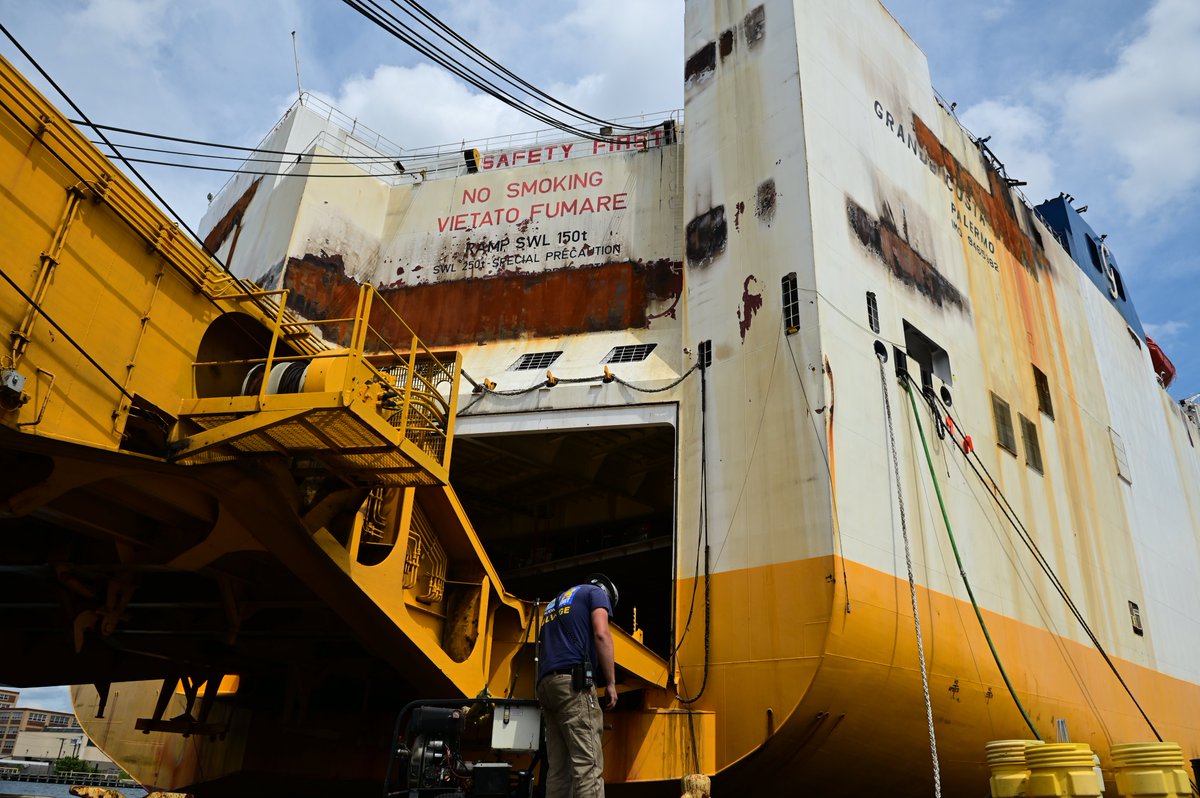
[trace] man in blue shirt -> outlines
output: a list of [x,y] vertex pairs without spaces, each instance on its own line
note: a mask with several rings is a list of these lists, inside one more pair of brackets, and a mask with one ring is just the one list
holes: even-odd
[[[568,589],[553,600],[545,610],[540,639],[540,660],[536,692],[543,711],[549,765],[546,798],[603,798],[602,708],[611,709],[616,705],[614,652],[609,622],[618,597],[614,584],[602,574],[593,574],[585,583]],[[604,687],[603,704],[599,698],[597,687]]]

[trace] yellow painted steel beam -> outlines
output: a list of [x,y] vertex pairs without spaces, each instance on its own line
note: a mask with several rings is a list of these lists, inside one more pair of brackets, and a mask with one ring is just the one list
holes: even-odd
[[[216,303],[223,310],[239,309],[269,324],[273,311],[271,297],[263,295],[253,283],[235,278],[188,236],[181,233],[177,225],[104,155],[100,150],[6,60],[0,56],[0,106],[12,121],[11,132],[21,131],[37,144],[33,150],[22,146],[13,155],[29,163],[46,154],[70,174],[53,178],[73,195],[89,198],[111,211],[121,223],[199,293]],[[300,336],[286,335],[292,347],[305,352],[317,352],[327,347],[308,332]],[[44,250],[49,259],[43,272],[53,269],[53,258],[63,242],[57,240]],[[284,326],[293,331],[302,321],[289,311],[284,313]],[[116,245],[108,228],[99,236],[102,245]]]
[[110,207],[133,231],[200,290],[206,290],[227,274],[196,245],[180,234],[174,221],[170,219],[152,202],[60,112],[34,89],[7,60],[0,58],[0,100],[17,122],[23,126],[67,168],[87,184],[94,194],[94,198]]
[[611,627],[614,644],[614,654],[616,663],[640,679],[652,685],[665,688],[668,684],[669,664],[623,630],[615,627]]
[[197,434],[184,440],[187,445],[172,457],[177,460],[188,459],[214,447],[233,443],[247,436],[261,432],[286,421],[305,415],[311,411],[310,407],[286,410],[263,410],[240,418]]

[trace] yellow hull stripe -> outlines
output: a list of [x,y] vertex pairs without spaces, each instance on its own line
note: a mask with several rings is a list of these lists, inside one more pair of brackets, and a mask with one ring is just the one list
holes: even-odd
[[[879,777],[880,768],[928,774],[932,768],[907,580],[832,556],[712,575],[709,667],[705,692],[693,707],[715,711],[717,720],[717,768],[736,781],[739,760],[766,756],[804,765],[804,779],[826,772],[828,778],[846,779],[844,768],[857,761],[867,783]],[[1053,742],[1061,719],[1071,741],[1089,743],[1106,764],[1112,743],[1154,741],[1151,730],[1095,648],[985,609],[984,616],[1006,669],[1040,732]],[[1031,736],[999,676],[969,602],[917,587],[943,777],[971,789],[987,778],[983,747],[987,740]],[[1200,686],[1131,662],[1113,658],[1121,674],[1165,739],[1181,743],[1188,758],[1200,755]],[[704,678],[703,586],[700,582],[691,627],[680,650],[682,685],[695,693]],[[676,623],[682,631],[688,614],[692,580],[680,581]],[[772,753],[764,744],[773,734],[793,750]],[[822,755],[809,758],[805,744]]]

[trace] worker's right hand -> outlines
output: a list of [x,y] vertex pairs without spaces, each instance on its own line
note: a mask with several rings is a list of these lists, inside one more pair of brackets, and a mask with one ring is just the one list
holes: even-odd
[[611,709],[615,708],[617,700],[617,693],[615,684],[611,684],[604,687],[604,696],[601,700],[601,705],[603,709],[611,710]]

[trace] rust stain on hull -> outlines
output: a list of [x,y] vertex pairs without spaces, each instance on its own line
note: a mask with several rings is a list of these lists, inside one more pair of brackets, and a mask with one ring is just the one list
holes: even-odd
[[914,249],[900,233],[887,207],[882,218],[878,220],[847,196],[846,204],[847,216],[851,229],[862,244],[884,262],[894,276],[929,297],[937,306],[952,305],[964,312],[968,312],[968,304],[963,294],[927,259]]
[[743,342],[751,326],[753,318],[763,305],[762,293],[751,293],[751,284],[758,282],[756,277],[752,274],[747,276],[743,283],[742,308],[738,310],[739,332]]
[[242,219],[248,206],[253,199],[261,182],[261,177],[249,185],[240,197],[214,226],[205,237],[203,243],[204,249],[213,256],[232,231],[235,233],[235,239],[228,257],[227,262],[232,260],[233,250],[236,246],[236,234],[240,233]]
[[932,162],[946,171],[959,191],[969,198],[971,202],[981,209],[989,224],[1010,251],[1026,268],[1035,273],[1049,270],[1049,263],[1040,245],[1035,244],[1021,226],[1011,192],[1001,176],[989,163],[987,169],[989,186],[985,187],[966,169],[957,160],[941,142],[936,135],[915,113],[912,118],[912,130],[916,133],[917,142]]
[[[682,264],[662,259],[652,263],[620,262],[531,274],[511,272],[485,278],[462,279],[416,285],[392,285],[379,288],[384,299],[429,346],[450,346],[526,336],[539,337],[613,330],[647,328],[655,317],[674,316],[674,308],[682,291]],[[341,256],[324,253],[289,259],[283,283],[289,291],[288,306],[310,319],[352,317],[357,302],[358,282],[346,274]],[[401,340],[408,335],[388,313],[372,314],[372,324],[388,339]],[[664,301],[673,303],[666,310],[653,316],[647,312],[649,304]],[[332,337],[348,335],[348,330],[326,334]]]

